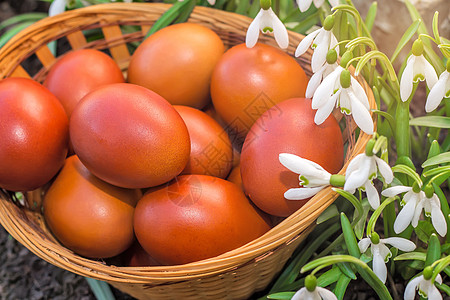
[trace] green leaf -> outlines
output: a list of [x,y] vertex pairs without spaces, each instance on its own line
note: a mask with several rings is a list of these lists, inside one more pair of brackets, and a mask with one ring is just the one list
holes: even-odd
[[359,220],[356,223],[354,227],[354,231],[357,238],[360,240],[363,238],[365,226],[369,212],[371,208],[370,204],[368,203],[367,198],[365,198],[362,203],[363,209],[363,214]]
[[422,181],[419,175],[410,167],[406,165],[402,164],[398,164],[392,167],[392,171],[395,173],[400,173],[408,175],[411,178],[419,184],[419,186],[422,186]]
[[392,132],[395,132],[395,124],[396,124],[395,120],[393,116],[387,112],[375,109],[376,110],[372,110],[374,113],[382,116],[387,120],[390,126]]
[[422,126],[440,128],[445,129],[449,129],[450,127],[450,117],[442,116],[425,116],[421,117],[413,118],[410,121],[410,125],[413,126]]
[[422,165],[422,168],[440,164],[450,163],[450,152],[446,152],[437,155],[431,158],[426,160]]
[[356,280],[357,278],[355,272],[352,270],[351,265],[350,265],[347,263],[338,263],[337,265],[341,272],[351,279]]
[[368,31],[371,32],[376,16],[377,12],[377,2],[374,1],[369,8],[366,16],[365,23]]
[[30,22],[35,22],[44,18],[48,16],[46,13],[23,13],[25,14],[20,14],[9,18],[5,20],[0,23],[0,30],[3,30],[8,27],[19,23]]
[[112,292],[108,283],[90,278],[86,277],[86,279],[88,283],[96,298],[96,299],[101,300],[114,300],[115,298]]
[[341,300],[343,299],[347,288],[349,283],[350,283],[351,279],[344,274],[342,274],[339,278],[333,291],[339,300]]
[[407,44],[417,31],[422,22],[421,19],[417,19],[410,25],[403,35],[398,44],[390,60],[392,64],[395,60],[396,60],[401,51]]
[[409,253],[404,253],[395,257],[394,260],[395,261],[412,260],[416,260],[425,261],[426,259],[426,253],[424,252],[407,252]]
[[435,232],[433,225],[429,222],[428,221],[420,220],[417,227],[415,228],[414,229],[415,232],[417,236],[422,242],[427,243],[429,241],[431,234]]
[[440,243],[439,239],[436,234],[431,234],[430,238],[428,242],[427,255],[426,253],[425,267],[430,265],[441,257],[441,252]]
[[433,17],[432,26],[432,28],[436,43],[439,44],[441,44],[441,40],[439,35],[438,24],[438,17],[439,13],[440,12],[436,11]]
[[334,204],[332,204],[328,207],[327,207],[317,219],[316,224],[320,224],[326,221],[335,217],[339,216],[339,212],[336,205]]
[[280,292],[278,293],[274,293],[267,296],[267,299],[272,299],[285,300],[289,300],[294,296],[295,292]]
[[307,31],[316,24],[318,23],[319,19],[319,13],[317,10],[316,13],[312,15],[309,16],[303,20],[297,23],[291,30],[302,34],[306,34]]
[[11,38],[27,27],[35,23],[34,21],[27,21],[29,22],[25,22],[18,24],[20,25],[15,26],[10,29],[4,34],[0,37],[0,48],[4,46]]
[[347,247],[349,254],[356,258],[359,258],[361,254],[357,243],[356,237],[349,221],[345,214],[346,213],[341,213],[341,225],[344,237],[345,243]]
[[317,278],[317,285],[321,287],[325,287],[330,285],[336,282],[342,273],[339,267],[334,267],[322,274]]
[[450,287],[447,285],[443,283],[442,284],[436,283],[435,282],[435,286],[439,289],[444,292],[449,296],[450,296]]

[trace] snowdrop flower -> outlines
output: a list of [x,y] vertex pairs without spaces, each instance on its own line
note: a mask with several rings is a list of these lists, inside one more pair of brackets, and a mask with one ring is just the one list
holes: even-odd
[[49,16],[53,16],[64,12],[66,8],[66,3],[67,5],[68,0],[54,0],[50,5],[48,14]]
[[314,51],[311,60],[311,67],[313,72],[315,73],[323,66],[326,61],[326,57],[329,50],[335,48],[338,53],[339,50],[337,46],[338,42],[332,31],[331,31],[334,25],[334,16],[330,15],[325,18],[323,27],[312,32],[305,37],[299,44],[295,52],[295,56],[298,57],[305,53],[310,46]]
[[[422,297],[427,298],[431,300],[441,300],[443,299],[437,287],[431,282],[432,272],[431,266],[424,269],[423,275],[413,278],[407,285],[405,289],[404,296],[404,300],[415,300],[416,289]],[[442,278],[439,273],[436,277],[435,282],[442,284]]]
[[251,49],[257,42],[259,35],[260,30],[265,34],[269,32],[273,32],[276,41],[280,48],[285,49],[289,46],[289,39],[286,27],[276,15],[273,11],[269,5],[266,9],[263,7],[252,22],[249,27],[247,31],[246,38],[246,46]]
[[373,134],[374,128],[372,118],[369,111],[370,109],[368,98],[363,88],[355,78],[351,76],[349,71],[344,69],[342,66],[337,66],[335,70],[326,77],[315,91],[312,101],[312,108],[317,110],[314,120],[317,125],[322,124],[331,113],[334,107],[340,107],[341,111],[342,112],[348,115],[352,115],[355,122],[361,130],[368,134]]
[[[323,5],[324,1],[325,0],[296,0],[298,6],[301,12],[306,12],[304,11],[308,10],[312,3],[314,3],[314,6],[317,8],[321,7]],[[333,7],[338,5],[339,4],[339,0],[330,0],[329,2]]]
[[426,112],[430,112],[436,109],[439,105],[441,101],[444,97],[450,97],[450,60],[447,60],[447,65],[445,71],[441,73],[437,82],[432,88],[429,93],[426,101],[425,108]]
[[445,236],[447,232],[447,226],[445,218],[443,214],[438,196],[434,192],[432,186],[428,186],[425,188],[425,192],[421,190],[419,185],[416,182],[413,187],[401,186],[396,186],[385,189],[382,193],[383,196],[390,197],[406,192],[401,202],[404,207],[403,208],[398,215],[394,223],[394,231],[397,233],[403,232],[410,223],[414,228],[418,226],[418,222],[423,209],[426,216],[430,216],[433,226],[438,234]]
[[400,95],[403,102],[407,101],[411,95],[413,88],[413,82],[416,82],[426,80],[427,85],[429,89],[433,89],[432,88],[438,80],[436,72],[432,66],[425,58],[423,55],[423,42],[419,39],[414,42],[412,49],[412,53],[407,60],[407,63],[400,80]]
[[315,275],[308,275],[305,279],[305,286],[295,293],[291,299],[292,300],[321,300],[319,299],[328,300],[337,300],[337,296],[330,291],[324,288],[317,286],[317,281]]
[[344,190],[353,194],[357,188],[361,188],[365,189],[369,203],[374,210],[380,205],[379,193],[373,185],[372,181],[377,175],[378,170],[386,183],[391,183],[394,177],[390,166],[382,159],[376,156],[373,150],[374,140],[372,139],[367,143],[365,153],[361,153],[351,160],[347,168]]
[[315,92],[317,88],[323,80],[325,78],[333,72],[339,65],[336,63],[337,59],[337,54],[336,50],[332,49],[330,50],[329,50],[327,55],[326,62],[317,72],[312,75],[308,83],[305,95],[306,98],[313,98]]
[[330,184],[331,174],[318,164],[312,161],[305,159],[293,154],[282,153],[278,155],[280,163],[291,171],[295,173],[299,174],[300,186],[304,186],[301,188],[292,188],[284,193],[284,197],[289,200],[300,200],[309,198],[313,196]]
[[368,237],[362,239],[357,243],[361,253],[365,253],[370,246],[371,253],[373,258],[372,265],[373,271],[382,282],[385,283],[387,278],[387,269],[385,263],[387,263],[392,254],[386,244],[389,244],[394,247],[400,250],[405,251],[412,251],[417,247],[413,242],[403,238],[397,237],[392,237],[384,239],[380,239],[379,235],[377,233],[373,232],[370,238]]

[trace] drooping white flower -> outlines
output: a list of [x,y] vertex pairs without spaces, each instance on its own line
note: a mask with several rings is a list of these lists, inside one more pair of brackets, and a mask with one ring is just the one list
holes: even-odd
[[250,25],[247,31],[246,38],[246,46],[251,49],[257,42],[259,35],[260,31],[264,33],[273,32],[276,41],[280,48],[285,49],[289,46],[289,38],[286,27],[276,15],[270,7],[266,10],[262,8],[257,15]]
[[318,164],[312,161],[305,159],[293,154],[283,153],[279,154],[279,162],[291,171],[295,173],[299,174],[299,184],[303,188],[292,188],[284,193],[284,197],[289,200],[300,200],[309,198],[313,196],[330,184],[331,174]]
[[412,49],[412,54],[408,57],[406,66],[402,74],[400,81],[400,95],[403,102],[407,101],[411,95],[413,88],[413,82],[416,82],[425,80],[429,89],[433,89],[432,88],[438,80],[436,72],[433,67],[426,59],[423,55],[424,50],[422,41],[418,39],[414,43]]
[[[301,12],[306,12],[304,11],[308,10],[312,3],[314,3],[314,6],[317,8],[321,7],[323,5],[324,1],[325,0],[296,0],[298,6]],[[330,0],[329,2],[333,7],[338,5],[339,4],[339,0]]]
[[369,156],[365,153],[361,153],[351,160],[347,168],[344,190],[353,194],[357,188],[361,188],[365,189],[369,203],[374,210],[380,205],[380,200],[377,189],[373,185],[372,181],[377,175],[378,170],[386,183],[391,183],[394,177],[390,166],[382,159],[373,154]]
[[[405,251],[412,251],[417,247],[413,242],[403,238],[397,237],[391,237],[384,239],[379,238],[378,234],[374,233],[373,234],[372,238],[366,237],[362,239],[357,243],[361,253],[365,253],[370,245],[370,248],[373,260],[372,261],[372,267],[374,272],[381,281],[385,284],[387,277],[387,269],[385,263],[387,263],[392,254],[386,244],[388,244],[400,250]],[[376,238],[373,238],[375,236],[376,234]]]
[[442,236],[445,236],[447,232],[447,226],[445,218],[443,214],[438,196],[434,192],[431,197],[427,197],[425,192],[421,190],[415,192],[413,187],[401,186],[393,186],[382,191],[382,196],[391,197],[406,192],[401,202],[404,206],[398,215],[394,223],[394,232],[399,233],[405,230],[410,223],[414,228],[418,226],[418,222],[423,209],[426,216],[430,216],[433,226],[438,234]]
[[336,47],[338,43],[337,39],[331,31],[334,25],[334,16],[329,16],[325,19],[323,27],[312,32],[305,37],[299,44],[295,52],[295,56],[298,57],[305,53],[310,46],[314,51],[311,58],[311,67],[313,72],[315,73],[325,64],[326,60],[326,55],[330,49],[335,49],[339,56],[339,47]]
[[[404,300],[414,300],[415,298],[416,290],[418,290],[420,295],[425,298],[432,300],[441,300],[443,299],[437,287],[433,284],[432,284],[430,279],[425,279],[423,274],[419,276],[414,278],[407,284],[405,289],[404,296]],[[436,277],[435,282],[442,284],[442,278],[439,273]]]
[[374,128],[372,118],[369,112],[370,106],[367,96],[363,88],[355,78],[350,75],[350,86],[343,88],[341,82],[341,78],[343,71],[350,73],[341,66],[337,66],[335,70],[323,79],[322,83],[317,88],[312,99],[312,108],[317,110],[314,120],[317,125],[322,124],[331,113],[335,107],[340,107],[341,111],[348,115],[352,115],[355,122],[361,130],[368,134],[373,134]]
[[306,98],[313,98],[315,92],[323,80],[325,78],[333,72],[339,65],[335,63],[330,64],[326,62],[319,70],[312,75],[308,83],[305,95]]
[[426,112],[430,112],[436,109],[439,105],[444,97],[450,97],[450,72],[446,70],[445,71],[441,73],[437,82],[432,88],[429,93],[426,101],[425,108]]
[[300,290],[295,293],[291,300],[321,300],[319,299],[328,300],[337,300],[337,298],[335,294],[328,290],[322,287],[316,286],[313,292],[309,291],[306,287],[301,288]]

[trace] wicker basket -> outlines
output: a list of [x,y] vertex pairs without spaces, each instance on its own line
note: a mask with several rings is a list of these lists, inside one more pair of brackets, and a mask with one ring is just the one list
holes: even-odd
[[[139,299],[247,299],[255,292],[265,289],[281,269],[298,245],[308,234],[320,213],[336,199],[337,195],[328,188],[323,190],[304,206],[264,235],[246,245],[217,257],[184,265],[157,267],[144,267],[136,268],[108,265],[103,262],[85,258],[75,254],[57,242],[48,229],[41,214],[13,200],[13,193],[0,189],[0,220],[2,225],[13,237],[38,256],[54,265],[80,275],[102,280]],[[18,34],[0,50],[0,78],[11,77],[31,77],[42,82],[48,70],[57,59],[48,48],[49,42],[56,40],[63,41],[73,49],[85,48],[108,49],[111,55],[125,72],[131,55],[127,44],[141,41],[150,27],[170,6],[163,4],[152,4],[136,3],[130,4],[118,3],[93,6],[71,11],[40,21]],[[218,33],[228,47],[244,42],[245,34],[251,19],[243,16],[205,7],[196,7],[188,21],[205,25]],[[343,133],[347,148],[346,164],[340,173],[343,174],[349,160],[363,151],[366,143],[371,137],[363,133],[355,140],[355,124],[348,118],[340,121],[346,125]],[[94,28],[100,28],[104,38],[89,42],[84,34]],[[287,51],[292,54],[303,36],[290,31],[290,45]],[[308,75],[311,75],[309,52],[298,60]],[[376,106],[371,90],[364,81],[360,80],[368,94],[371,108]],[[136,31],[123,33],[121,27],[133,25]],[[275,45],[273,38],[265,35],[260,41]],[[342,119],[342,114],[336,113],[337,119]],[[34,64],[33,71],[26,67]]]

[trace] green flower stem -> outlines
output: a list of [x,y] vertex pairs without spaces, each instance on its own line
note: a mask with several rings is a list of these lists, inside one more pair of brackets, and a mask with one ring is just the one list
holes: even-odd
[[434,262],[431,266],[432,267],[434,267],[433,274],[431,280],[434,284],[434,282],[438,274],[442,271],[448,266],[450,265],[450,256],[447,256]]
[[314,274],[320,270],[326,267],[342,262],[346,262],[354,264],[358,271],[366,282],[373,288],[378,295],[380,299],[393,300],[387,288],[386,287],[369,267],[369,266],[358,258],[348,255],[333,255],[317,259],[309,263],[302,268],[301,271],[303,273],[313,269],[315,270],[310,274]]
[[[373,213],[368,222],[366,230],[366,235],[369,236],[375,231],[375,225],[377,220],[381,214],[387,206],[395,201],[398,197],[396,196],[394,197],[390,197],[385,199],[380,205]],[[395,215],[395,210],[394,213]]]
[[[397,153],[398,157],[405,156],[409,157],[411,152],[410,139],[410,127],[409,122],[410,118],[409,111],[409,106],[410,102],[409,100],[405,102],[398,101],[395,115],[396,125],[395,140],[397,148]],[[412,95],[414,94],[416,87],[417,89],[417,85],[415,82]]]
[[[386,237],[388,237],[397,236],[397,235],[394,230],[394,222],[396,218],[396,213],[395,204],[396,203],[392,202],[385,206],[386,207],[383,212],[383,217],[384,233]],[[388,198],[383,201],[383,204],[386,200],[390,198]]]

